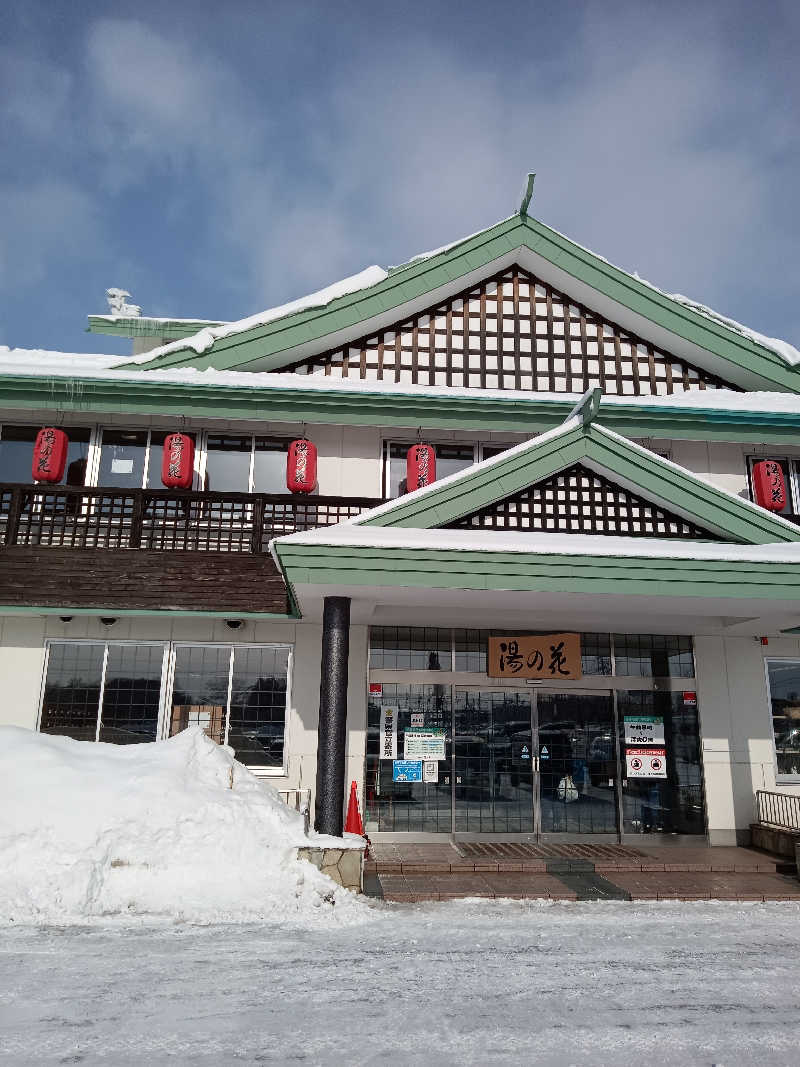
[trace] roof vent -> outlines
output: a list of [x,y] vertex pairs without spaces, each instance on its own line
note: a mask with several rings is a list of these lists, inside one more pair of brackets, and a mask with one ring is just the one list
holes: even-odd
[[115,287],[106,289],[106,296],[109,306],[110,314],[115,316],[138,317],[141,313],[141,308],[136,305],[127,303],[126,300],[131,295],[128,291]]

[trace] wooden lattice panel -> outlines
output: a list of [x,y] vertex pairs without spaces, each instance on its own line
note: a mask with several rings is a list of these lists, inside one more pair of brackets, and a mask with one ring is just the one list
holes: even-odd
[[583,393],[587,388],[599,386],[604,393],[621,395],[666,394],[700,389],[739,388],[657,348],[545,284],[516,265],[447,301],[385,330],[293,365],[296,373],[412,384],[525,391]]
[[449,528],[506,531],[528,531],[663,538],[719,540],[716,536],[677,515],[647,501],[580,464],[576,465],[501,501],[448,524]]

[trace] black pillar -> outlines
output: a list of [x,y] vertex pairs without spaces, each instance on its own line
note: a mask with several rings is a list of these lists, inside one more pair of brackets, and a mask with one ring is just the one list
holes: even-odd
[[318,832],[334,836],[341,836],[343,829],[343,809],[344,799],[350,609],[350,597],[325,597],[324,602],[321,664],[315,815],[315,828]]

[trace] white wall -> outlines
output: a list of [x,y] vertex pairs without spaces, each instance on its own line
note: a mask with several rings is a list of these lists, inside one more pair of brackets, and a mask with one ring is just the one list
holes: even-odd
[[800,786],[781,784],[776,786],[771,714],[765,678],[765,657],[800,657],[800,639],[770,636],[768,645],[764,647],[756,637],[695,637],[697,683],[709,833],[712,844],[732,844],[746,840],[748,828],[754,817],[754,793],[759,789],[800,793]]

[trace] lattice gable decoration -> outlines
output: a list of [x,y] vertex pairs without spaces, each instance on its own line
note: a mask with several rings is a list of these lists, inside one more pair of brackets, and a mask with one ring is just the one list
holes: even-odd
[[577,464],[511,496],[447,524],[447,528],[501,531],[567,533],[671,539],[720,541],[720,537],[673,513],[646,500],[581,464]]
[[656,347],[564,295],[517,265],[442,303],[378,333],[295,364],[291,368],[295,373],[411,384],[541,392],[581,393],[599,386],[606,395],[649,395],[722,388],[740,391],[738,387]]

